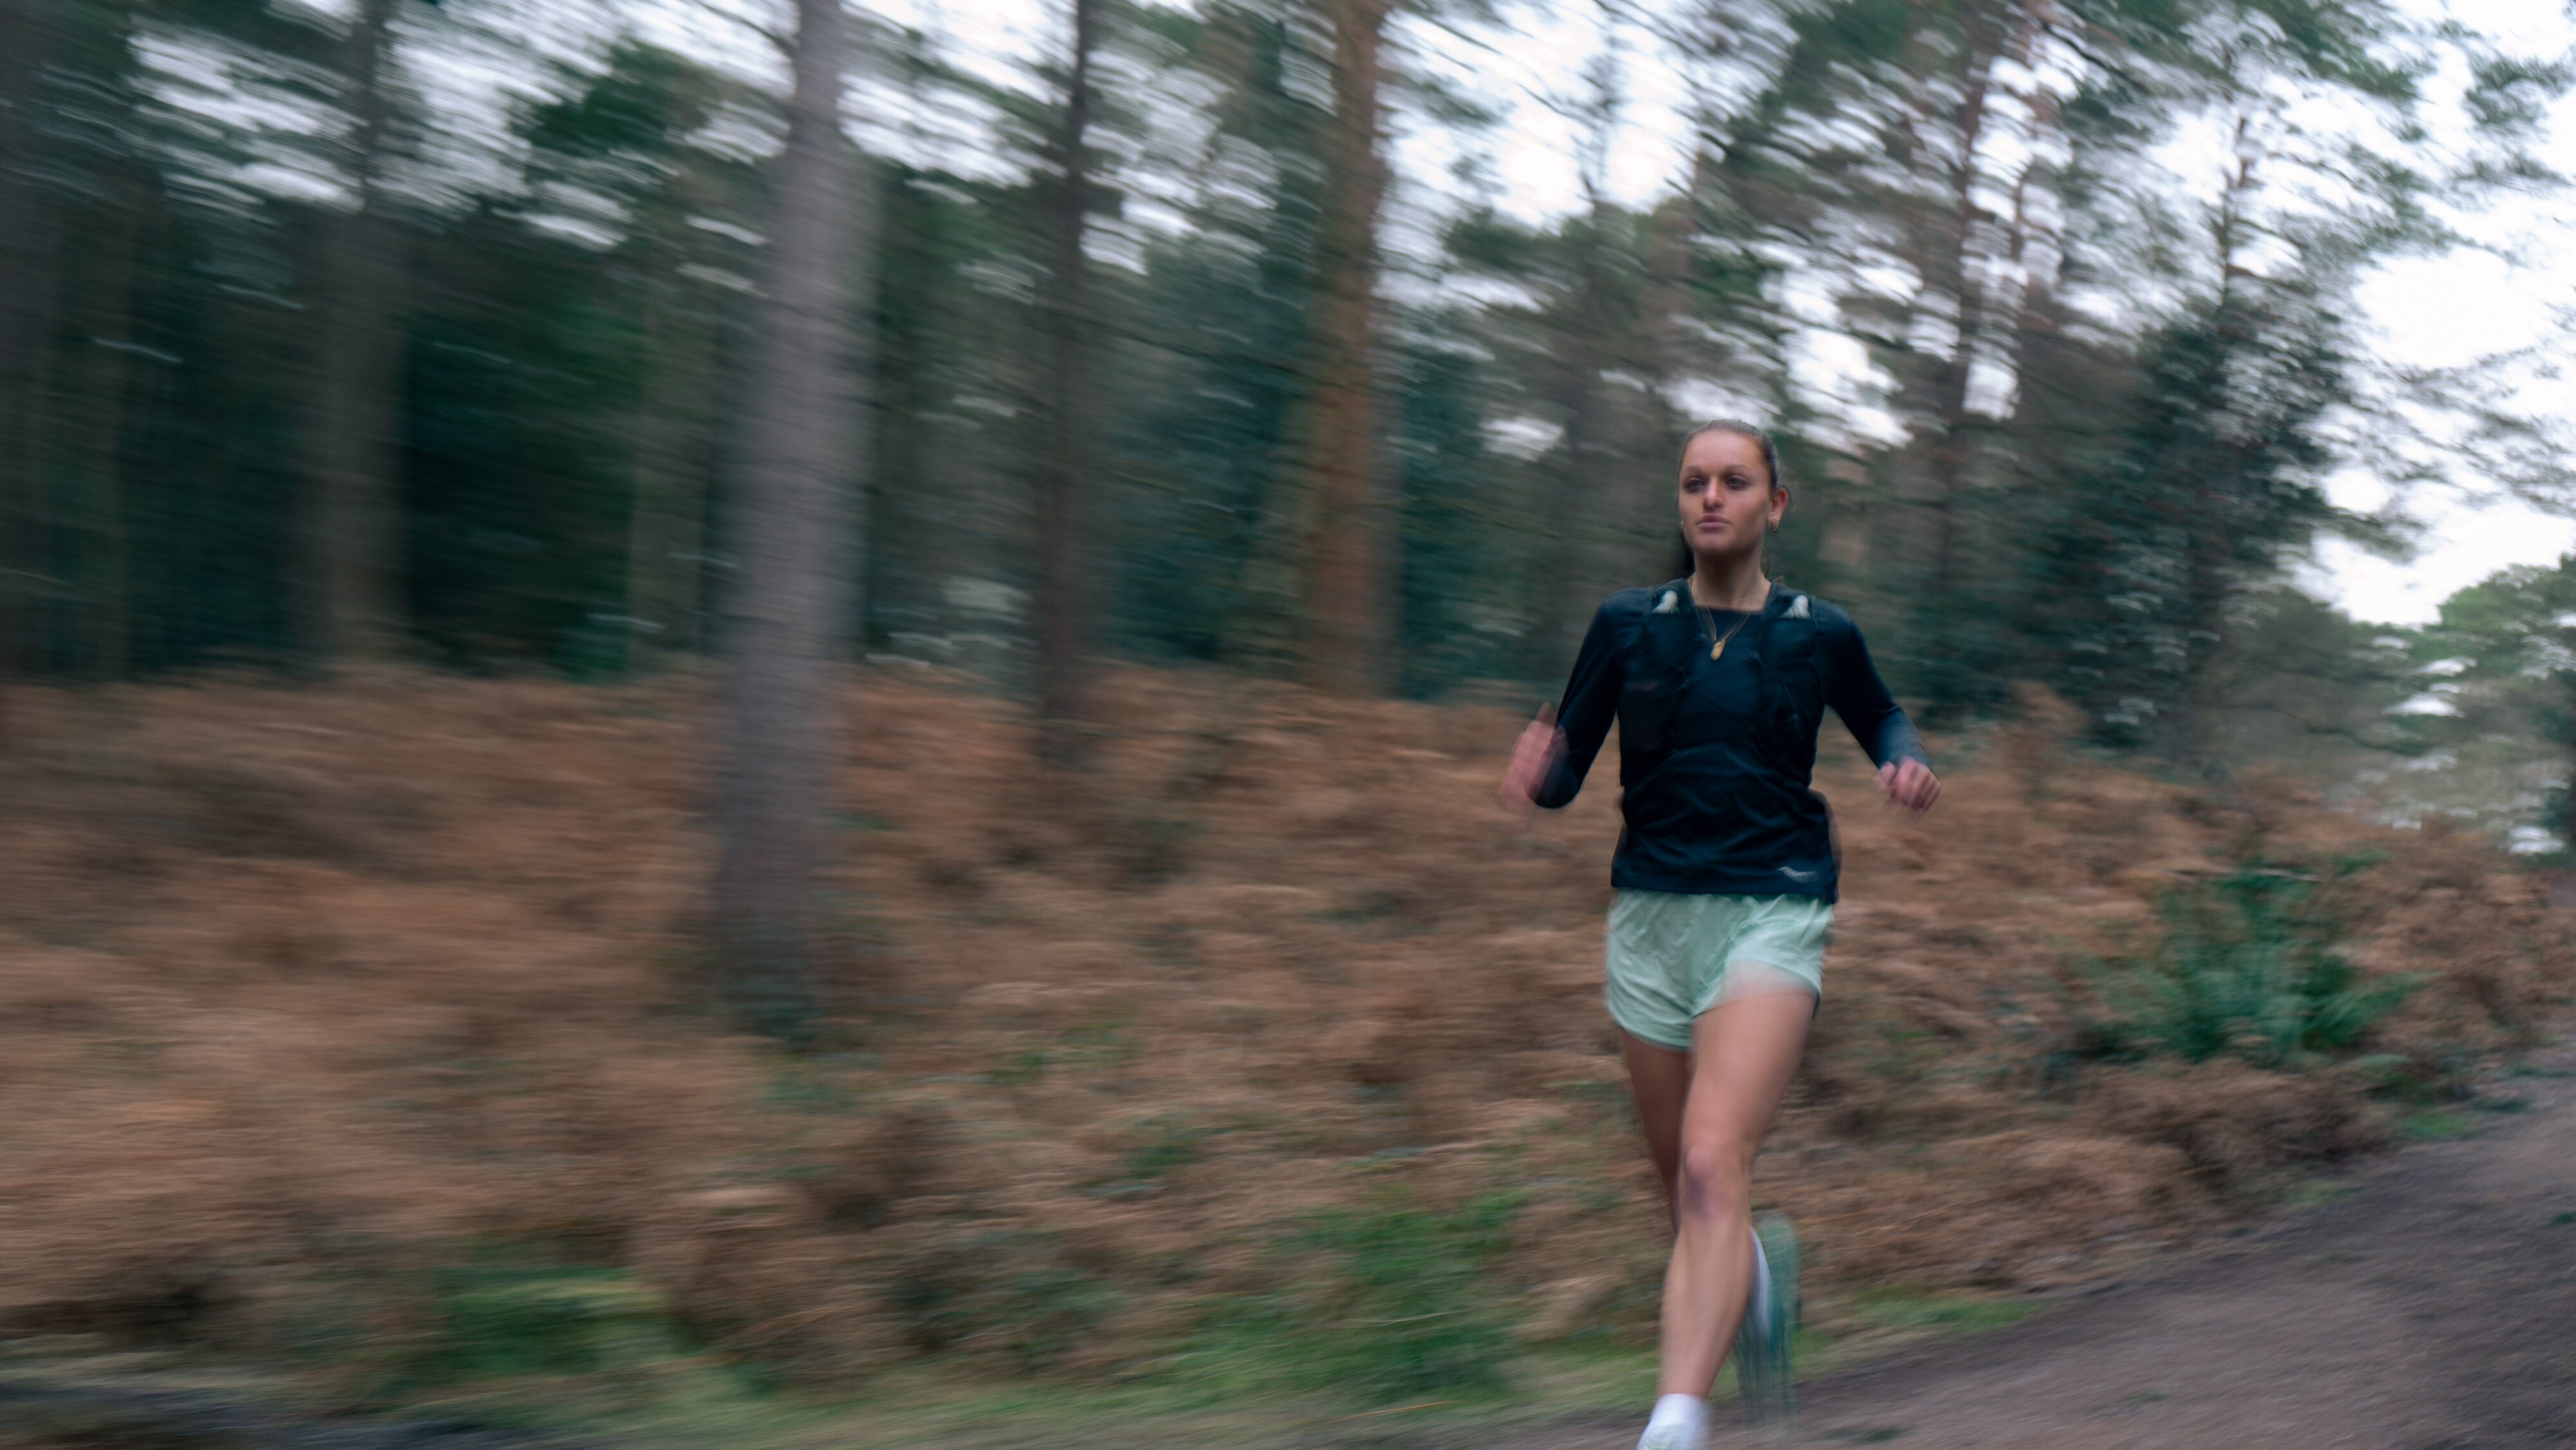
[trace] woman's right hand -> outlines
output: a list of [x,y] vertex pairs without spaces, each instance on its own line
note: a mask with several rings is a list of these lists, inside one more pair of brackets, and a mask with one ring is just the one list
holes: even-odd
[[1538,717],[1523,730],[1496,795],[1499,807],[1514,820],[1525,820],[1533,807],[1536,798],[1564,745],[1564,734],[1555,726],[1553,705],[1542,705]]

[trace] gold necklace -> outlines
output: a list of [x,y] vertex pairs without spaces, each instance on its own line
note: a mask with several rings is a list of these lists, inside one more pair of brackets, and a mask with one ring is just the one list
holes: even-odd
[[1710,607],[1698,605],[1694,598],[1695,612],[1702,623],[1704,635],[1711,640],[1710,658],[1715,661],[1721,658],[1724,648],[1744,627],[1758,611],[1748,611],[1729,629],[1723,638],[1718,637],[1713,624],[1713,612]]

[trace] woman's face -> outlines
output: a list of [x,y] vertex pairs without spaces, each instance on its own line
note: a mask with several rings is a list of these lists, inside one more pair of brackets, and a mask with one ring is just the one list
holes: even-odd
[[1788,503],[1787,491],[1775,486],[1756,440],[1722,429],[1701,434],[1689,442],[1680,469],[1678,499],[1681,529],[1695,557],[1734,558],[1758,549],[1768,526],[1777,524]]

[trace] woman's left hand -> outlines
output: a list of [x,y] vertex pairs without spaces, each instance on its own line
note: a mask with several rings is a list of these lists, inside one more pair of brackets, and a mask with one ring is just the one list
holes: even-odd
[[1908,758],[1881,766],[1876,780],[1890,804],[1902,807],[1918,815],[1928,810],[1940,795],[1940,783],[1929,767],[1919,760]]
[[1564,733],[1556,727],[1553,705],[1542,704],[1537,718],[1525,727],[1496,796],[1505,815],[1516,822],[1526,820],[1547,777],[1564,748]]

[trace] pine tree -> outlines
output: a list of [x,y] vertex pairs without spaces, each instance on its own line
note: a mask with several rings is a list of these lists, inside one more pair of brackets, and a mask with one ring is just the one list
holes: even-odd
[[852,485],[860,443],[850,284],[859,260],[858,165],[842,135],[840,118],[851,26],[839,0],[799,0],[797,30],[786,46],[793,76],[785,147],[773,178],[769,268],[753,337],[751,407],[732,535],[736,569],[725,607],[724,763],[716,813],[720,853],[712,897],[726,991],[750,1022],[765,1034],[800,1043],[812,1033],[821,947],[822,817],[838,757],[834,726],[851,564]]
[[1090,502],[1094,467],[1092,297],[1084,248],[1093,174],[1089,134],[1093,110],[1093,62],[1101,22],[1102,0],[1069,0],[1071,29],[1065,92],[1053,147],[1054,193],[1048,202],[1047,262],[1053,290],[1043,303],[1050,354],[1045,388],[1046,436],[1038,467],[1040,754],[1050,764],[1071,767],[1084,759],[1092,564]]
[[1317,689],[1344,694],[1378,693],[1386,688],[1387,620],[1393,606],[1384,541],[1391,524],[1380,472],[1377,399],[1379,214],[1387,184],[1382,132],[1382,48],[1392,0],[1322,0],[1333,38],[1334,107],[1323,160],[1325,185],[1317,258],[1313,423],[1308,466],[1311,512],[1305,542],[1305,679]]
[[401,292],[407,237],[390,215],[386,188],[395,106],[392,26],[399,0],[360,0],[341,58],[341,83],[351,123],[341,165],[353,204],[330,223],[317,297],[323,334],[313,373],[316,413],[309,430],[313,505],[314,644],[327,659],[352,662],[389,659],[406,649],[400,447]]

